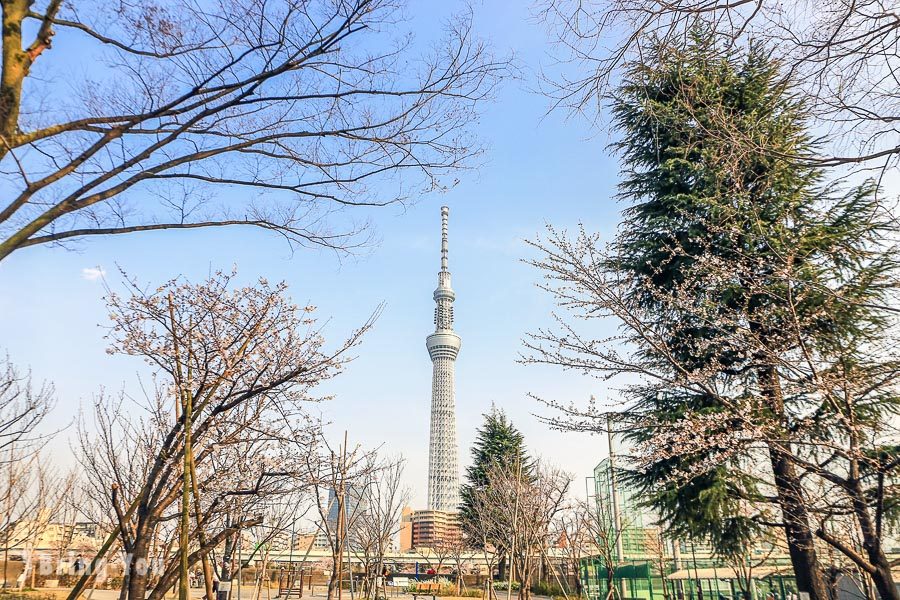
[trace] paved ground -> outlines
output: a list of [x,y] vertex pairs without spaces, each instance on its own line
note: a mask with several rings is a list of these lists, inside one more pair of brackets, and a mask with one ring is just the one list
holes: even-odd
[[[81,600],[117,600],[119,596],[119,590],[107,590],[103,589],[91,590],[89,589],[81,595]],[[204,594],[202,589],[191,589],[191,598],[201,599]],[[249,596],[245,594],[245,599],[249,598]]]
[[[81,596],[81,600],[117,600],[119,596],[119,590],[108,590],[98,589],[93,591],[88,590]],[[242,586],[239,594],[236,586],[232,591],[231,600],[253,600],[255,589],[249,586]],[[314,586],[312,595],[308,589],[304,590],[304,599],[313,597],[318,598],[327,597],[325,586]],[[278,600],[277,590],[270,590],[268,596],[264,588],[260,596],[260,600]],[[204,597],[204,590],[199,588],[191,588],[191,598],[199,600]],[[412,594],[400,594],[395,596],[391,595],[388,600],[412,600]],[[341,600],[351,600],[350,594],[345,591]],[[66,591],[58,588],[54,591],[61,595]],[[170,594],[165,598],[172,598],[178,596]],[[296,596],[292,596],[290,600],[299,600]],[[439,600],[452,600],[452,598],[442,598]],[[468,600],[478,600],[476,599],[464,599]]]
[[[117,600],[119,596],[119,590],[88,590],[81,596],[81,600]],[[252,585],[242,586],[240,597],[236,586],[232,593],[231,600],[253,600],[255,590]],[[314,586],[313,594],[308,589],[304,591],[303,599],[312,598],[326,598],[326,586]],[[265,588],[261,593],[260,600],[278,600],[276,590],[271,590],[267,596]],[[199,588],[191,588],[191,599],[200,600],[204,594],[204,590]],[[413,600],[412,594],[399,594],[397,595],[390,595],[388,600]],[[57,597],[64,598],[67,590],[60,588],[52,589],[43,589],[39,591],[53,591]],[[467,598],[441,597],[437,600],[477,600],[479,599]],[[533,600],[551,600],[546,597],[532,595]],[[351,600],[350,594],[345,591],[341,600]],[[166,595],[167,599],[174,598],[178,595]],[[501,600],[505,600],[505,595],[500,595]],[[298,600],[296,596],[292,596],[291,600]]]
[[[81,596],[82,600],[118,600],[119,590],[98,590],[92,592],[89,590]],[[254,596],[254,589],[250,586],[242,587],[240,596],[236,588],[232,591],[231,600],[252,600]],[[314,597],[319,598],[327,598],[326,587],[321,585],[318,589],[314,589],[311,595],[309,590],[304,590],[303,600]],[[264,589],[259,600],[278,600],[277,590],[271,590],[269,596]],[[204,589],[191,589],[191,598],[198,600],[204,597]],[[400,594],[390,596],[388,600],[412,600],[412,594]],[[342,596],[342,600],[351,600],[349,593],[345,592]],[[170,594],[165,597],[169,599],[178,596]],[[449,597],[444,597],[439,600],[454,600]],[[290,600],[300,600],[296,596],[292,596]],[[479,600],[467,598],[463,600]]]

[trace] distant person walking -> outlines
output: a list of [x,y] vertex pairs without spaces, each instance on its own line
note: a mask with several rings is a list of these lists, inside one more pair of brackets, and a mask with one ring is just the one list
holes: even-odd
[[80,553],[76,558],[73,566],[74,570],[74,574],[77,576],[81,575],[84,570],[85,566],[83,558]]

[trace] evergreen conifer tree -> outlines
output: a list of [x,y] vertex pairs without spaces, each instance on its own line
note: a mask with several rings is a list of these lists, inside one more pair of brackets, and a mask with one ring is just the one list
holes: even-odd
[[[895,319],[889,306],[897,291],[897,264],[890,240],[892,228],[878,203],[875,185],[865,184],[839,196],[840,184],[823,184],[824,173],[806,160],[816,149],[806,132],[806,107],[763,47],[722,49],[702,31],[684,45],[660,44],[654,54],[630,69],[613,105],[625,175],[620,194],[628,203],[619,235],[604,249],[595,238],[583,233],[575,243],[555,234],[537,265],[544,270],[561,305],[583,319],[615,316],[623,326],[621,336],[594,341],[566,325],[560,335],[541,330],[528,345],[538,356],[531,361],[636,378],[625,390],[626,404],[620,415],[637,450],[630,479],[675,535],[705,538],[723,555],[744,553],[761,527],[776,526],[784,531],[799,589],[815,600],[830,598],[815,547],[825,542],[870,576],[883,599],[899,600],[881,542],[896,500],[899,460],[891,443],[898,402]],[[569,410],[571,428],[603,430],[607,416]],[[840,529],[854,532],[841,540],[834,532]]]
[[[812,490],[802,482],[829,454],[806,449],[827,446],[822,428],[827,415],[843,412],[831,401],[822,402],[823,383],[795,385],[795,377],[825,378],[828,372],[859,361],[865,331],[882,324],[883,291],[897,263],[887,254],[876,250],[887,227],[874,202],[875,187],[867,184],[838,199],[822,187],[822,172],[805,160],[814,152],[805,127],[806,109],[763,46],[752,47],[745,53],[716,47],[715,38],[699,32],[685,49],[661,48],[661,63],[636,66],[613,110],[624,137],[618,147],[627,165],[622,195],[633,202],[608,265],[634,277],[630,293],[637,305],[657,311],[659,325],[669,328],[667,351],[682,370],[709,378],[715,384],[706,389],[648,389],[635,408],[655,416],[655,426],[635,429],[631,439],[653,446],[663,423],[681,420],[683,413],[719,416],[711,431],[729,438],[759,435],[768,457],[771,479],[735,466],[750,457],[736,454],[733,461],[716,460],[718,455],[749,445],[735,443],[731,449],[711,445],[696,454],[666,453],[650,462],[633,478],[650,494],[651,502],[683,532],[710,538],[723,554],[744,552],[762,521],[759,511],[747,510],[747,503],[763,499],[767,484],[773,487],[799,587],[819,599],[828,596],[815,548],[816,524],[810,511]],[[872,578],[886,599],[898,597],[879,541],[866,567],[885,566]],[[818,410],[823,422],[808,428],[797,427],[804,412]],[[893,399],[880,403],[880,416],[892,411]],[[742,412],[752,416],[752,425],[735,422]],[[878,418],[869,419],[868,430],[879,427]],[[858,420],[843,431],[868,426]],[[675,477],[675,473],[692,471],[696,477]],[[763,423],[763,431],[748,431]],[[839,486],[838,477],[825,480]]]
[[[753,263],[772,250],[771,241],[786,242],[790,236],[780,235],[786,220],[801,217],[819,173],[787,157],[809,153],[809,142],[803,129],[803,105],[792,98],[762,48],[753,48],[746,57],[720,51],[712,38],[697,32],[687,48],[660,47],[669,53],[657,63],[635,65],[614,106],[615,122],[624,135],[617,147],[626,164],[621,196],[632,202],[608,265],[635,278],[629,292],[635,304],[658,313],[659,323],[671,328],[667,343],[679,364],[689,371],[723,368],[740,376],[753,370],[733,312],[768,302],[767,293],[753,294],[740,276],[761,277]],[[684,482],[674,483],[673,473],[693,469],[691,462],[709,460],[708,452],[668,457],[651,463],[633,478],[677,534],[707,538],[723,553],[737,552],[750,543],[758,528],[753,516],[741,508],[746,497],[759,494],[756,479],[724,462]],[[790,463],[773,456],[773,463],[782,469],[780,496],[790,553],[800,589],[821,600],[828,596],[816,553],[811,524],[802,488]],[[684,413],[713,414],[730,410],[717,395],[684,389],[660,390],[652,387],[638,401],[638,410],[651,413],[660,421],[679,420]],[[629,437],[645,443],[658,433],[658,427],[637,428]],[[723,267],[733,270],[722,277]]]
[[[472,463],[466,470],[466,481],[461,487],[460,521],[464,532],[470,531],[476,518],[472,507],[473,491],[488,485],[488,471],[492,468],[508,469],[511,474],[521,469],[522,480],[534,480],[534,465],[527,452],[523,436],[507,417],[504,411],[492,406],[491,411],[485,414],[483,423],[476,433],[476,438],[471,450]],[[470,540],[477,539],[478,535],[469,535]]]

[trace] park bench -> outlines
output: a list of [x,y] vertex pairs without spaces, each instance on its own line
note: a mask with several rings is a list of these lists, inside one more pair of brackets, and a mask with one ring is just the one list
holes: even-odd
[[436,600],[436,594],[439,589],[439,584],[435,582],[423,582],[417,584],[415,590],[412,594],[414,600],[418,600],[418,597],[431,597],[431,600]]

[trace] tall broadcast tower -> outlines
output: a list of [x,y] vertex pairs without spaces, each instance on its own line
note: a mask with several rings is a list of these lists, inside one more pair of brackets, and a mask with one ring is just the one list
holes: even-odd
[[435,332],[427,337],[426,345],[433,364],[433,373],[429,457],[428,496],[428,510],[456,511],[459,504],[459,481],[456,432],[454,380],[455,362],[461,343],[460,337],[453,331],[453,303],[455,295],[451,287],[451,275],[448,269],[448,225],[449,207],[441,207],[442,224],[441,269],[438,275],[438,286],[433,295],[436,304],[435,313]]

